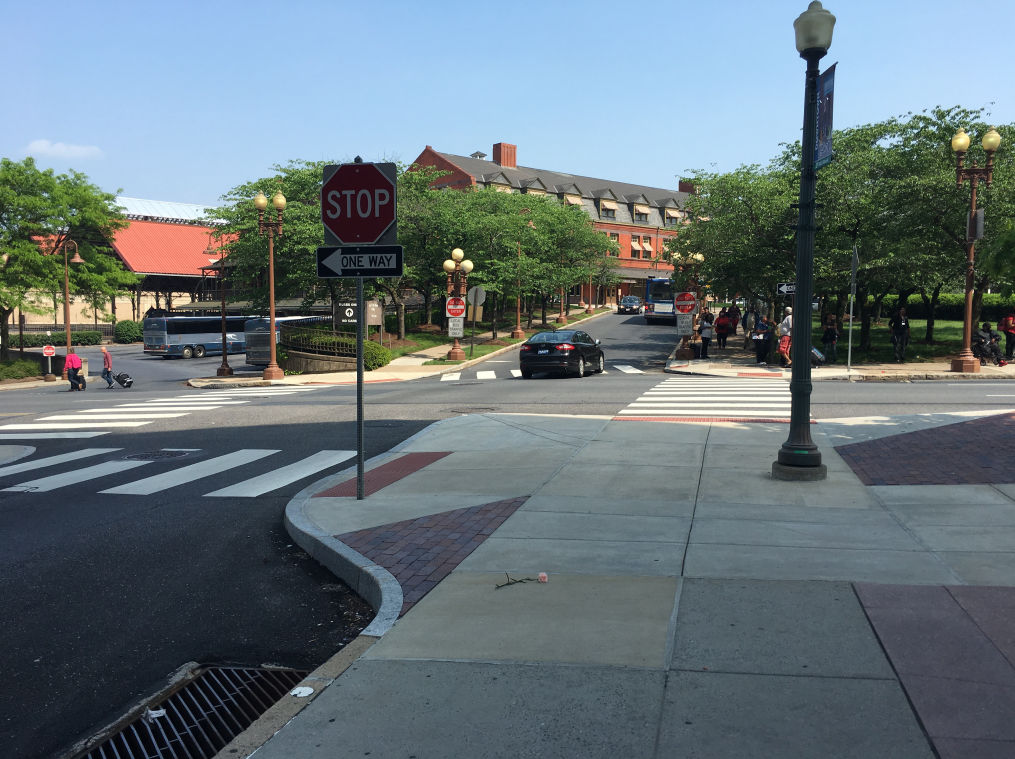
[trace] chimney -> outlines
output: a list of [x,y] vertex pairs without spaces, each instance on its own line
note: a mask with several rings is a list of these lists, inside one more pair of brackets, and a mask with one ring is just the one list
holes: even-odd
[[505,168],[517,168],[516,157],[516,146],[511,144],[501,142],[493,145],[493,162],[494,162]]
[[691,181],[687,180],[680,179],[678,185],[678,192],[685,192],[691,194],[696,194],[696,189],[694,185]]

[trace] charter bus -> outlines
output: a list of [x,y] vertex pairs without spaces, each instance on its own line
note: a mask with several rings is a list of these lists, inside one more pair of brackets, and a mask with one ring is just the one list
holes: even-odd
[[668,278],[647,278],[644,309],[644,317],[647,323],[655,321],[664,321],[675,323],[676,319],[674,304],[675,295],[672,280]]
[[[245,364],[266,367],[269,363],[270,350],[269,335],[269,317],[248,317],[243,327],[246,350]],[[276,345],[280,340],[280,324],[296,321],[307,322],[328,321],[331,317],[311,316],[284,316],[275,318],[276,326]]]
[[[222,351],[222,316],[152,316],[143,319],[144,353],[164,357],[200,358],[206,355],[220,355]],[[226,331],[227,353],[245,353],[244,325],[250,316],[226,316]]]

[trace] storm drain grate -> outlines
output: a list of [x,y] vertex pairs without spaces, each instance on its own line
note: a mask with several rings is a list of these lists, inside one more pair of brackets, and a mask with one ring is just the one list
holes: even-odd
[[161,701],[146,708],[142,714],[99,745],[75,755],[75,759],[207,759],[213,756],[306,677],[309,671],[273,668],[208,667],[199,671],[193,679]]
[[177,458],[183,457],[187,455],[189,451],[175,450],[159,450],[125,455],[123,458],[127,460],[155,460]]

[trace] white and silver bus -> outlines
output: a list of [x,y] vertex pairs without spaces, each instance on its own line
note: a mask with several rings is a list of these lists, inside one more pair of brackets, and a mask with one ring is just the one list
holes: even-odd
[[[207,355],[220,355],[222,351],[222,316],[185,317],[181,316],[146,317],[143,321],[144,353],[165,357],[199,358]],[[251,316],[226,316],[226,331],[227,353],[245,353],[245,342],[244,325]]]

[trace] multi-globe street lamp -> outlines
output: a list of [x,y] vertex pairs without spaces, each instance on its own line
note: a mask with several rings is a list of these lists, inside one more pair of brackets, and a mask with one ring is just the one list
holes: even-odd
[[[66,348],[66,355],[70,355],[71,347],[70,306],[69,279],[69,264],[79,264],[85,262],[79,255],[78,245],[75,241],[68,238],[64,240],[61,246],[63,248],[64,260],[64,317]],[[61,374],[63,380],[68,380],[66,361]],[[73,246],[74,252],[73,258],[68,261],[68,246]]]
[[[517,243],[517,262],[518,270],[516,280],[516,324],[511,333],[511,339],[522,339],[526,336],[521,326],[521,255],[520,234]],[[518,213],[523,215],[530,213],[530,208],[523,208]],[[534,223],[531,220],[527,223],[530,228],[535,228]]]
[[815,0],[794,22],[797,50],[806,63],[805,94],[796,260],[796,284],[791,354],[791,414],[789,434],[772,465],[772,478],[783,480],[808,481],[825,479],[828,471],[810,434],[810,398],[812,389],[810,356],[811,344],[811,307],[813,284],[813,262],[815,231],[815,194],[816,176],[815,161],[819,60],[825,56],[831,44],[835,18]]
[[992,183],[994,155],[1000,144],[1001,138],[998,132],[992,127],[983,137],[981,143],[987,157],[986,165],[979,168],[974,160],[969,168],[964,165],[966,154],[970,145],[970,138],[961,127],[951,140],[951,146],[956,155],[957,164],[956,171],[957,184],[960,189],[967,179],[971,188],[970,207],[966,234],[967,254],[965,285],[965,303],[963,333],[963,345],[960,354],[951,361],[951,372],[979,372],[980,364],[971,351],[974,275],[975,243],[977,235],[977,190],[979,183],[983,182],[989,187]]
[[218,284],[221,301],[221,330],[222,362],[216,371],[216,376],[233,376],[233,369],[229,366],[227,357],[228,349],[225,274],[225,258],[220,251],[216,251],[211,244],[211,237],[209,234],[209,242],[204,255],[210,259],[215,258],[218,254],[218,260],[214,266],[218,271]]
[[[459,248],[455,248],[451,253],[451,258],[444,261],[442,267],[447,275],[447,297],[455,297],[464,298],[467,291],[467,276],[473,269],[473,262],[465,258],[464,252]],[[446,356],[447,360],[458,361],[465,359],[465,354],[460,344],[459,338],[455,336],[453,346]]]
[[284,373],[278,365],[276,359],[275,283],[274,270],[274,238],[283,236],[283,211],[286,205],[286,199],[280,191],[275,193],[271,201],[277,213],[276,220],[272,221],[265,221],[264,214],[268,204],[268,199],[260,190],[253,201],[258,213],[258,231],[261,236],[268,235],[269,259],[268,265],[269,279],[269,364],[264,370],[262,376],[263,380],[279,380],[284,378]]

